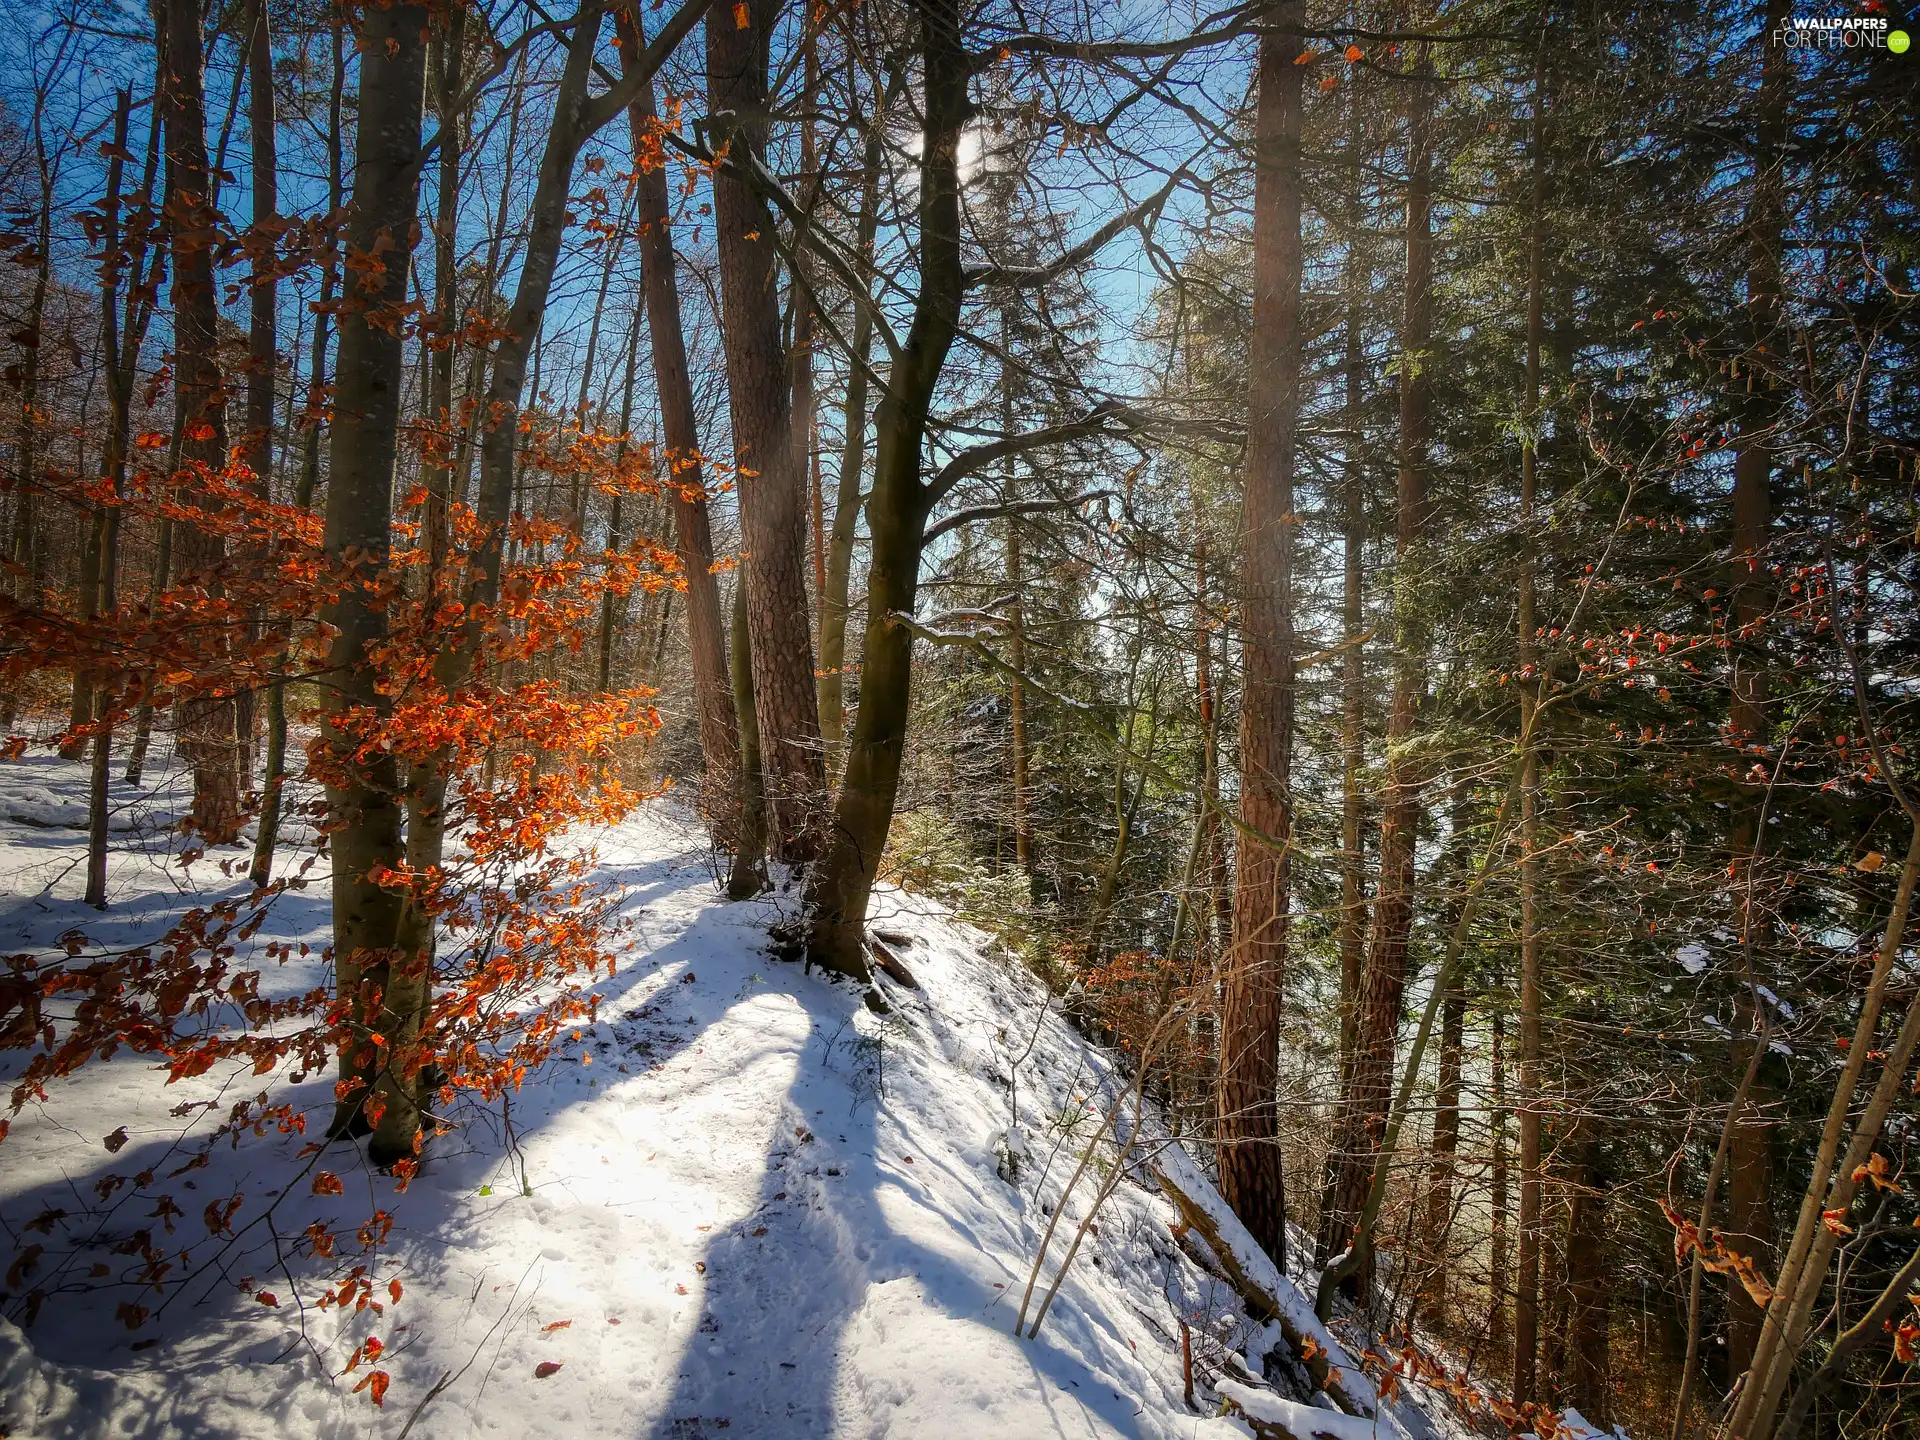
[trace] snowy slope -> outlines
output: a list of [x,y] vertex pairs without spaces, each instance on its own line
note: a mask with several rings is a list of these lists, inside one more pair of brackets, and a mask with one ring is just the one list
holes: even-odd
[[[857,990],[768,957],[766,929],[792,897],[730,905],[716,896],[702,836],[663,804],[593,839],[631,928],[623,965],[601,985],[600,1023],[512,1100],[509,1120],[464,1106],[405,1196],[342,1144],[320,1159],[346,1182],[340,1197],[288,1185],[298,1137],[251,1139],[190,1174],[168,1174],[209,1119],[168,1113],[182,1101],[241,1098],[262,1082],[211,1077],[164,1089],[138,1058],[93,1066],[18,1118],[0,1153],[0,1217],[15,1245],[39,1239],[24,1224],[57,1208],[33,1282],[56,1291],[24,1332],[19,1283],[0,1308],[0,1432],[22,1436],[395,1437],[524,1436],[1225,1436],[1250,1434],[1209,1388],[1234,1348],[1272,1337],[1246,1320],[1235,1296],[1175,1244],[1173,1207],[1145,1180],[1122,1184],[1103,1209],[1036,1341],[1011,1333],[1036,1244],[1119,1076],[987,937],[912,896],[884,891],[876,917],[923,988],[883,982],[891,1013],[873,1013]],[[0,948],[38,947],[77,923],[99,938],[153,930],[191,888],[231,893],[214,857],[185,875],[166,864],[168,787],[125,801],[145,845],[115,863],[115,906],[105,921],[73,904],[79,836],[51,825],[77,804],[80,767],[34,761],[0,769],[0,811],[35,816],[6,829]],[[156,1192],[172,1193],[181,1213],[175,1243],[192,1245],[208,1200],[245,1192],[235,1228],[278,1207],[135,1332],[113,1319],[123,1301],[158,1306],[111,1247],[149,1218]],[[397,1217],[392,1241],[370,1275],[378,1302],[397,1278],[405,1298],[383,1312],[312,1308],[324,1267],[296,1243],[312,1219],[352,1228],[379,1206]],[[284,899],[258,940],[325,940],[324,884]],[[367,1335],[381,1339],[393,1389],[377,1411],[343,1368]],[[150,1167],[155,1183],[102,1204],[95,1182]],[[1193,1328],[1198,1406],[1185,1404],[1179,1335],[1182,1320]],[[323,974],[314,958],[274,974],[276,989],[308,986]],[[1048,1279],[1084,1209],[1087,1180],[1055,1237]],[[327,1081],[274,1078],[323,1114]],[[101,1140],[124,1124],[130,1143],[109,1155]]]

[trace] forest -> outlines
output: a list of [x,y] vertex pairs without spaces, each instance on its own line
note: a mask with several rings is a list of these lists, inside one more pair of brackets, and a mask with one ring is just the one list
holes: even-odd
[[1779,1440],[1920,1435],[1920,796],[1920,60],[1892,0],[1206,0],[570,0],[17,0],[0,43],[0,1436],[1042,1435]]

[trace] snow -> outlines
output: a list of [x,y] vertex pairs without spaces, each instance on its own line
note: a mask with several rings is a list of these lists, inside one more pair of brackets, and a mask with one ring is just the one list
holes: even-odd
[[[0,1157],[0,1225],[47,1250],[28,1280],[0,1292],[0,1435],[200,1440],[505,1437],[1068,1436],[1223,1440],[1249,1431],[1220,1401],[1339,1439],[1436,1434],[1414,1399],[1384,1405],[1345,1345],[1314,1318],[1308,1298],[1248,1242],[1261,1284],[1376,1420],[1300,1404],[1251,1383],[1283,1327],[1249,1320],[1234,1292],[1183,1250],[1154,1166],[1201,1200],[1229,1240],[1246,1232],[1159,1117],[1120,1110],[1129,1171],[1096,1216],[1037,1338],[1016,1337],[1013,1323],[1041,1235],[1126,1074],[998,944],[920,897],[883,888],[873,913],[922,988],[879,982],[889,1011],[875,1014],[860,990],[769,955],[767,926],[795,906],[790,891],[730,904],[716,892],[707,841],[684,812],[659,802],[589,839],[628,928],[616,973],[599,982],[600,1019],[511,1099],[510,1118],[463,1099],[405,1195],[343,1143],[312,1162],[339,1175],[344,1195],[311,1194],[292,1135],[222,1143],[190,1174],[179,1168],[235,1102],[263,1090],[325,1116],[331,1076],[209,1074],[168,1087],[137,1055],[91,1064],[16,1116]],[[0,951],[46,952],[75,927],[103,946],[150,940],[187,906],[245,893],[245,846],[179,866],[188,783],[159,745],[145,789],[116,785],[115,806],[140,822],[115,842],[104,915],[78,903],[85,834],[19,819],[0,825]],[[262,966],[262,994],[288,995],[325,983],[329,905],[322,859],[235,959]],[[361,1310],[314,1305],[339,1262],[308,1257],[299,1237],[316,1220],[348,1235],[378,1207],[395,1215],[392,1239],[370,1263],[374,1302],[400,1281],[401,1301]],[[36,756],[0,768],[0,815],[67,814],[84,805],[85,767]],[[144,1226],[159,1193],[178,1202],[174,1300],[140,1287],[116,1243]],[[1067,1202],[1035,1292],[1036,1310],[1113,1155],[1109,1146]],[[392,1387],[378,1410],[346,1364],[375,1335]],[[224,1250],[204,1234],[202,1208],[240,1192],[239,1241]],[[279,874],[312,858],[313,827],[294,823]],[[1181,1325],[1192,1332],[1196,1407],[1184,1403]],[[146,1170],[159,1178],[98,1200],[97,1182]],[[134,1331],[115,1319],[126,1301],[158,1312]],[[21,1289],[54,1292],[30,1321]],[[268,943],[293,945],[287,960],[263,960]],[[0,1080],[18,1071],[20,1052],[4,1052]],[[58,1209],[43,1235],[23,1226]]]
[[1698,975],[1706,969],[1710,959],[1710,953],[1705,946],[1695,943],[1689,943],[1676,951],[1674,959],[1688,974]]
[[[198,1265],[215,1254],[199,1215],[208,1200],[245,1191],[242,1225],[293,1175],[297,1136],[221,1145],[194,1175],[156,1181],[136,1208],[94,1202],[94,1181],[177,1161],[234,1099],[267,1085],[321,1113],[331,1093],[327,1077],[203,1077],[166,1088],[138,1056],[90,1065],[15,1118],[0,1175],[0,1218],[16,1238],[33,1217],[58,1208],[34,1283],[61,1287],[27,1325],[18,1292],[0,1302],[0,1431],[15,1436],[392,1437],[424,1402],[414,1436],[1073,1436],[1204,1437],[1243,1434],[1236,1422],[1185,1407],[1177,1327],[1193,1322],[1201,1410],[1227,1343],[1212,1318],[1237,1307],[1230,1292],[1181,1257],[1169,1233],[1172,1206],[1139,1183],[1121,1184],[1083,1245],[1037,1340],[1011,1333],[1037,1240],[1120,1074],[987,939],[910,896],[883,891],[877,921],[912,938],[903,953],[924,989],[886,988],[891,1014],[871,1013],[858,990],[766,955],[766,927],[792,896],[729,905],[715,893],[704,836],[664,804],[594,838],[605,883],[619,887],[632,934],[621,968],[601,985],[600,1023],[512,1100],[513,1149],[494,1115],[465,1104],[404,1196],[344,1144],[320,1158],[345,1184],[337,1198],[291,1184],[275,1217],[282,1259],[261,1224],[135,1332],[115,1322],[117,1304],[161,1300],[134,1287],[107,1243],[142,1225],[156,1189],[178,1196],[179,1235]],[[157,933],[182,907],[245,888],[218,866],[247,852],[216,852],[187,872],[171,862],[178,840],[159,822],[114,857],[106,916],[78,905],[80,834],[58,849],[32,825],[0,831],[5,949],[38,949],[76,925],[101,942]],[[398,1218],[374,1271],[376,1300],[396,1277],[405,1297],[380,1315],[311,1306],[329,1264],[305,1258],[297,1240],[312,1219],[351,1230],[378,1205]],[[269,970],[264,989],[283,994],[320,981],[327,901],[319,885],[283,897],[253,943],[308,939],[315,957]],[[1,807],[77,804],[85,770],[39,759],[0,769]],[[378,1411],[342,1367],[369,1333],[383,1339],[392,1388]],[[158,782],[141,799],[163,821],[185,804],[184,784],[156,755]],[[1040,1283],[1046,1286],[1094,1187],[1091,1174],[1066,1212]],[[1035,1031],[1013,1113],[1006,1084]],[[176,1119],[172,1106],[205,1098],[222,1107]],[[242,1276],[280,1302],[270,1309],[239,1290]],[[124,1124],[130,1143],[114,1155],[100,1141]],[[110,1278],[86,1283],[91,1264],[112,1261]]]
[[1297,1440],[1376,1440],[1383,1433],[1374,1420],[1355,1417],[1290,1400],[1271,1392],[1224,1378],[1216,1382],[1216,1390],[1253,1421],[1280,1426]]
[[1557,1440],[1614,1440],[1625,1435],[1625,1430],[1616,1427],[1612,1430],[1602,1429],[1586,1419],[1579,1410],[1569,1407],[1562,1415]]

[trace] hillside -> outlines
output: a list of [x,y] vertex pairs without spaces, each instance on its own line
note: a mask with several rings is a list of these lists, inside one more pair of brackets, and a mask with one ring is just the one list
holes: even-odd
[[[620,894],[624,960],[599,986],[599,1021],[499,1110],[463,1105],[405,1196],[342,1143],[316,1161],[343,1181],[341,1195],[312,1195],[297,1136],[248,1137],[185,1175],[175,1168],[251,1078],[206,1076],[164,1089],[136,1056],[89,1067],[13,1123],[0,1212],[13,1239],[43,1246],[29,1279],[49,1295],[24,1330],[21,1277],[10,1277],[0,1338],[0,1425],[10,1437],[182,1437],[511,1436],[1225,1436],[1249,1431],[1221,1413],[1223,1395],[1301,1435],[1437,1434],[1411,1402],[1375,1423],[1296,1409],[1248,1386],[1282,1331],[1255,1323],[1152,1175],[1172,1164],[1197,1183],[1149,1113],[1035,1340],[1012,1334],[1037,1242],[1124,1075],[988,937],[901,891],[886,892],[876,920],[919,988],[883,978],[884,1015],[855,990],[769,956],[767,933],[788,897],[730,905],[717,897],[701,833],[670,806],[657,805],[596,838],[600,880]],[[238,890],[212,859],[171,869],[170,792],[125,795],[119,813],[134,842],[116,864],[113,908],[104,919],[67,901],[80,769],[50,759],[3,768],[8,946],[41,946],[78,924],[97,942],[126,943],[164,911]],[[150,1219],[162,1193],[174,1197],[181,1237],[200,1232],[206,1197],[244,1196],[230,1224],[240,1237],[135,1332],[115,1312],[144,1295],[113,1246]],[[301,1253],[298,1238],[314,1220],[351,1230],[376,1206],[394,1215],[392,1239],[371,1263],[376,1299],[397,1279],[403,1299],[382,1311],[313,1307],[333,1268]],[[310,941],[314,956],[281,966],[270,983],[289,993],[317,980],[328,907],[318,870],[312,887],[282,896],[253,944]],[[1112,1154],[1104,1145],[1056,1229],[1035,1309]],[[393,1386],[377,1411],[344,1367],[371,1334]],[[263,1083],[324,1116],[328,1083],[282,1073]],[[146,1170],[155,1177],[101,1202],[97,1182]],[[1181,1322],[1192,1337],[1194,1407],[1185,1403]]]

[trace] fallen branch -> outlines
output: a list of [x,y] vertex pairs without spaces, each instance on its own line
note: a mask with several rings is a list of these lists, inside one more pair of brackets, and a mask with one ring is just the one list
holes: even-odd
[[1283,1275],[1178,1143],[1168,1143],[1150,1163],[1155,1176],[1188,1227],[1206,1242],[1225,1271],[1229,1282],[1258,1318],[1275,1321],[1312,1381],[1350,1415],[1372,1421],[1379,1413],[1381,1435],[1400,1435],[1400,1427],[1381,1411],[1373,1385],[1336,1339],[1314,1315],[1310,1305],[1292,1281]]
[[869,935],[868,945],[880,970],[898,983],[910,989],[920,990],[919,982],[895,951],[876,936]]

